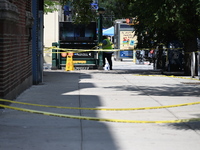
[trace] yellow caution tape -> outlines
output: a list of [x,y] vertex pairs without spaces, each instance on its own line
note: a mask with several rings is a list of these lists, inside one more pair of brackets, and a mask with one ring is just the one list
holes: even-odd
[[150,121],[145,121],[133,120],[129,120],[113,119],[100,118],[94,117],[79,116],[63,114],[47,112],[43,111],[39,111],[30,109],[26,109],[15,107],[4,105],[0,104],[0,107],[2,107],[15,110],[27,112],[31,113],[40,114],[51,116],[67,118],[76,119],[86,120],[97,121],[110,122],[127,123],[176,123],[189,122],[200,121],[200,118],[184,119],[176,120],[172,120]]
[[158,109],[166,108],[179,107],[184,106],[195,105],[200,104],[200,102],[185,103],[181,104],[173,105],[162,106],[152,107],[148,107],[132,108],[89,108],[71,107],[57,106],[45,105],[35,104],[22,102],[12,101],[10,100],[0,99],[0,101],[8,102],[10,103],[14,103],[26,105],[36,106],[43,107],[56,108],[71,109],[87,110],[94,110],[109,111],[124,111],[139,110],[143,110]]
[[[100,46],[100,44],[96,46],[91,49],[75,49],[63,48],[59,48],[55,46],[49,47],[44,47],[44,51],[51,50],[49,49],[62,50],[68,52],[72,52],[77,53],[81,52],[96,51],[130,51],[145,50],[150,50],[153,48],[144,48],[140,49],[142,48],[135,49],[137,48],[123,49],[112,49],[108,50],[107,48],[107,50],[103,49],[97,49],[98,46]],[[163,50],[179,50],[184,48],[163,48]],[[44,52],[47,53],[63,53],[61,52]],[[192,51],[195,52],[200,52],[200,51]],[[188,53],[193,53],[191,52],[185,52]]]
[[[82,52],[97,51],[120,51],[120,49],[71,49],[65,48],[51,47],[47,48],[47,47],[43,50],[46,51],[50,49],[61,50],[62,50],[66,52],[71,52],[78,53]],[[64,53],[62,52],[44,52],[47,53]]]
[[[66,52],[72,52],[77,53],[81,52],[96,51],[96,52],[101,51],[114,51],[112,52],[117,51],[132,51],[141,50],[145,50],[143,49],[74,49],[64,48],[60,48],[53,46],[55,47],[45,47],[44,50],[45,51],[52,49],[58,50],[62,50]],[[44,52],[47,53],[64,53],[62,52]]]
[[136,74],[132,74],[135,76],[145,76],[158,77],[167,77],[178,78],[183,79],[194,80],[198,80],[199,82],[199,79],[193,78],[183,77],[179,77],[171,75],[170,76],[164,75],[146,75]]

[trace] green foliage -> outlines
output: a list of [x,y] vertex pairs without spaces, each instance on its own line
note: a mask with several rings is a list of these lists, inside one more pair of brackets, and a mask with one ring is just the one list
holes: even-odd
[[73,8],[73,19],[75,22],[76,23],[82,23],[86,24],[96,19],[96,12],[93,10],[92,9],[90,4],[92,3],[92,0],[56,0],[58,1],[50,0],[45,0],[44,3],[44,12],[47,13],[55,11],[58,11],[57,6],[58,5],[64,6],[65,5],[70,3],[70,4]]
[[109,11],[113,13],[117,19],[125,18],[134,17],[139,24],[134,25],[135,30],[138,37],[140,41],[138,46],[151,46],[151,42],[154,41],[158,42],[167,43],[171,40],[177,39],[185,41],[189,38],[191,38],[199,36],[200,22],[200,0],[157,0],[159,1],[151,0],[101,0],[101,1]]
[[[144,0],[99,0],[99,6],[105,8],[106,12],[104,15],[103,27],[108,27],[112,25],[114,19],[120,19],[125,18],[134,17],[139,24],[134,25],[135,31],[136,29],[136,34],[141,41],[139,45],[142,46],[151,46],[152,41],[166,43],[174,39],[179,39],[185,41],[189,38],[193,38],[199,36],[200,28],[200,1],[198,0]],[[92,20],[97,20],[97,15],[95,11],[91,9],[92,0],[59,0],[60,5],[64,5],[70,2],[73,7],[73,18],[76,23],[86,23]],[[54,6],[56,2],[49,0],[45,0],[45,8],[52,8],[49,6]],[[57,9],[54,7],[53,7],[52,11]]]
[[72,3],[74,13],[73,14],[73,18],[76,24],[77,23],[82,23],[86,24],[90,22],[90,21],[94,21],[96,18],[96,13],[93,9],[92,11],[91,3],[94,1],[90,0],[74,0]]
[[55,12],[53,11],[58,11],[57,6],[61,4],[57,1],[48,0],[44,0],[44,12],[45,14]]

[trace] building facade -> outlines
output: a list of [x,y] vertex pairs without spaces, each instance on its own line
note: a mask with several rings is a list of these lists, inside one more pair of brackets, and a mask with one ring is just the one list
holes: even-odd
[[32,85],[33,78],[32,75],[32,31],[33,21],[32,8],[32,4],[31,0],[0,0],[0,98],[13,99],[26,89]]

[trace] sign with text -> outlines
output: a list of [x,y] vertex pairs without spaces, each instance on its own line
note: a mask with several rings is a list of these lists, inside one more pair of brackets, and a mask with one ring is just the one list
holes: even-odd
[[135,32],[133,31],[120,31],[120,49],[134,49],[136,45],[137,41],[137,37],[135,36],[134,35]]
[[94,52],[82,52],[80,53],[74,53],[74,58],[94,58]]

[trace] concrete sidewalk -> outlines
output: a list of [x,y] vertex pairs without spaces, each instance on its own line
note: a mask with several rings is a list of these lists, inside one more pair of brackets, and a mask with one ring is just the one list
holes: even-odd
[[[49,116],[41,114],[30,113],[8,109],[6,109],[0,115],[0,150],[170,150],[199,150],[200,146],[200,122],[174,123],[123,123],[83,120]],[[73,71],[68,72],[56,70],[48,70],[44,71],[44,84],[33,86],[20,95],[15,101],[38,104],[59,106],[76,107],[103,108],[128,108],[147,107],[171,105],[195,102],[200,101],[200,81],[181,78],[176,78],[164,76],[158,76],[160,73],[153,70],[151,65],[136,65],[128,61],[122,62],[114,62],[114,66],[112,71],[89,70]],[[32,106],[17,104],[11,104],[10,106],[71,115],[115,119],[147,121],[168,120],[174,120],[196,118],[200,118],[200,105],[195,105],[161,109],[144,110],[118,111],[84,110],[64,109]]]

